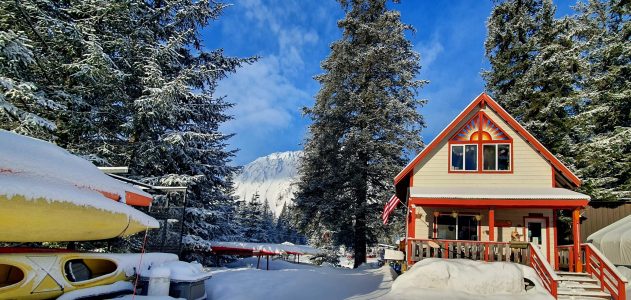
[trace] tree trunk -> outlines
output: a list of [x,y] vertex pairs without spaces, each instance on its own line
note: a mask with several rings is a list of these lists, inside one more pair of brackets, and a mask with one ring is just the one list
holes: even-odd
[[367,188],[368,180],[368,155],[362,152],[360,152],[358,156],[361,163],[360,167],[361,176],[356,188],[355,211],[354,238],[354,268],[358,268],[361,264],[366,262],[366,253],[367,251],[366,246],[367,240],[366,233],[367,235],[366,224],[366,209],[368,186]]

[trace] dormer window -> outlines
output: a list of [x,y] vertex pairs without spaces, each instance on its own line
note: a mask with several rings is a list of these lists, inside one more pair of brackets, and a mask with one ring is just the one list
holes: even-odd
[[450,164],[449,169],[450,172],[476,173],[477,172],[512,172],[512,139],[502,130],[484,113],[480,112],[466,123],[452,138],[449,143],[450,148],[449,157]]

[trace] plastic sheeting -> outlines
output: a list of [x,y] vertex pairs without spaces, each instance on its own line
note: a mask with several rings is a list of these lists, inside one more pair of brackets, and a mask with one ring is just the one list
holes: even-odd
[[591,243],[595,246],[615,265],[624,265],[631,266],[631,215],[630,215],[594,233],[587,238],[587,242]]

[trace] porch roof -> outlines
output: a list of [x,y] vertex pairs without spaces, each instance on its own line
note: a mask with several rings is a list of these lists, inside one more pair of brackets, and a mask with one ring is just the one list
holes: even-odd
[[590,196],[562,188],[506,187],[499,188],[495,187],[479,187],[457,186],[447,186],[443,187],[410,187],[410,198],[435,199],[484,199],[495,200],[499,199],[516,200],[589,200]]

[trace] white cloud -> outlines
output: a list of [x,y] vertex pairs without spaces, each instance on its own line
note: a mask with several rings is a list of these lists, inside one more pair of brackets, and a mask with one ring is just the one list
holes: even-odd
[[422,67],[426,68],[430,66],[444,50],[444,48],[442,44],[435,35],[429,44],[420,44],[415,47],[416,51],[421,54],[421,63]]
[[220,82],[217,92],[218,95],[228,95],[228,101],[236,103],[234,108],[229,112],[236,118],[226,123],[224,128],[226,132],[236,132],[243,135],[258,134],[267,134],[275,130],[289,127],[295,119],[299,117],[298,110],[310,99],[310,95],[294,86],[288,79],[281,74],[281,63],[275,55],[263,58],[254,64],[239,69],[237,73]]

